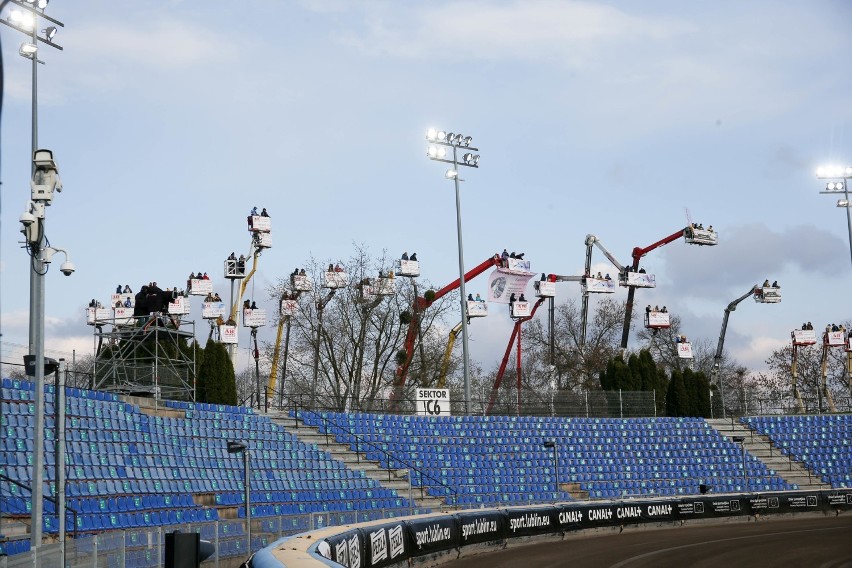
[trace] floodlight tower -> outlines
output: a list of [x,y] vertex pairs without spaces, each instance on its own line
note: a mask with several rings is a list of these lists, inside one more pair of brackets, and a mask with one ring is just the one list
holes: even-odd
[[[452,168],[446,171],[445,177],[454,181],[457,224],[458,258],[460,286],[460,297],[462,328],[464,388],[465,400],[465,414],[469,416],[471,394],[470,389],[468,319],[466,300],[462,231],[460,207],[459,168],[460,164],[467,167],[477,168],[481,155],[473,153],[479,150],[471,146],[472,137],[452,132],[448,133],[442,130],[428,129],[426,137],[431,144],[426,152],[430,160],[452,164]],[[458,149],[466,150],[460,163],[458,155]],[[447,147],[452,148],[452,159],[447,159]]]
[[826,184],[826,190],[819,193],[824,194],[837,195],[842,193],[844,198],[838,200],[837,207],[846,209],[850,249],[850,255],[852,255],[852,204],[849,199],[848,186],[849,180],[852,179],[852,166],[841,167],[839,166],[824,166],[817,169],[816,173],[817,179],[825,179],[829,180]]

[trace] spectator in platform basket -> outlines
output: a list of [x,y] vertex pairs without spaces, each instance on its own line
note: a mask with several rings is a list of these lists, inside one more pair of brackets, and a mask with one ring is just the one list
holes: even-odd
[[121,308],[122,306],[122,304],[120,300],[117,300],[114,307],[117,308]]
[[259,309],[258,308],[255,301],[253,301],[252,300],[250,309],[253,310]]
[[708,226],[708,231],[711,233],[715,232],[714,231],[713,226],[711,225]]
[[332,264],[331,262],[328,266],[327,272],[333,272],[334,270],[333,262]]
[[509,300],[510,304],[514,303],[516,300],[516,296],[513,292],[510,296]]
[[648,305],[646,307],[646,314],[651,312],[651,307],[652,306]]
[[413,261],[417,261],[417,253],[415,252],[410,256],[410,260]]
[[213,301],[213,297],[211,293],[208,293],[205,297],[204,302],[206,302],[208,303]]
[[640,268],[638,272],[638,273],[645,274],[646,272],[647,271],[643,268]]
[[378,276],[380,279],[385,277],[384,274],[385,273],[381,270],[380,269]]
[[218,315],[215,321],[217,327],[223,325],[224,325],[225,321],[222,316],[223,315]]
[[395,276],[393,269],[388,272],[388,277],[389,279],[393,279]]
[[227,321],[226,320],[226,325],[232,326],[236,326],[236,321],[232,318],[234,317],[229,317]]
[[654,309],[652,310],[655,312],[659,312],[660,310],[658,305],[655,305]]
[[132,302],[130,298],[126,298],[124,303],[124,307],[128,308],[132,307]]
[[763,284],[763,287],[769,287],[770,284],[769,283],[768,279],[766,279]]
[[267,208],[263,208],[260,214],[260,216],[265,217],[270,217],[266,209]]
[[605,280],[611,280],[611,278],[608,272],[607,274],[606,272],[605,276]]
[[474,301],[473,295],[469,293],[467,299],[469,301]]
[[132,290],[129,285],[125,284],[127,285],[124,286],[123,293],[128,294],[132,294]]
[[508,265],[509,254],[506,248],[505,250],[505,247],[501,255],[501,262],[503,267],[507,267]]
[[234,252],[232,251],[229,256],[227,260],[236,260],[236,257]]
[[809,330],[813,330],[813,324],[809,321],[807,324],[807,329]]
[[523,293],[521,293],[518,300],[521,302],[526,302],[526,301],[525,297]]
[[668,313],[667,311],[667,307],[665,306],[663,306],[661,310],[661,313]]
[[484,301],[481,297],[479,293],[477,293],[475,297],[475,301],[480,302],[484,302]]
[[248,310],[251,309],[251,303],[249,300],[245,300],[243,304],[243,308],[244,310]]
[[237,262],[237,266],[240,271],[244,271],[245,269],[245,256],[241,254]]
[[544,281],[546,280],[546,276],[545,273],[542,273],[541,276],[540,281]]
[[89,304],[88,307],[92,308],[96,307],[97,303],[98,302],[94,299],[92,299]]
[[407,261],[409,260],[409,256],[406,250],[405,252],[403,252],[401,256],[401,260]]
[[603,279],[601,272],[598,272],[595,277],[595,278],[600,280]]
[[222,301],[220,295],[217,293],[215,293],[213,299],[214,302],[220,302]]
[[121,294],[122,292],[122,286],[119,284],[116,289],[116,294]]
[[779,284],[778,284],[777,280],[772,282],[772,287],[776,288],[780,288]]
[[257,206],[253,207],[250,213],[250,216],[256,216],[258,215]]
[[831,331],[834,332],[840,331],[839,327],[835,324],[832,324],[831,327]]
[[306,276],[306,273],[304,268],[302,268],[301,270],[300,268],[299,275],[302,276]]
[[209,277],[206,272],[204,272],[201,278],[203,280],[209,280]]
[[339,273],[343,272],[343,268],[339,265],[341,264],[337,264],[336,266],[335,264],[334,271],[338,273]]
[[147,305],[147,286],[143,285],[140,290],[135,296],[134,307],[134,316],[144,316],[148,314]]

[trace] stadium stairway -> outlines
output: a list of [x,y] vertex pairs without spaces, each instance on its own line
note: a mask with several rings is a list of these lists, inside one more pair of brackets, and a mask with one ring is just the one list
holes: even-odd
[[769,438],[739,422],[729,419],[705,419],[709,424],[721,434],[729,439],[736,436],[741,436],[745,438],[744,445],[746,451],[763,462],[767,467],[790,484],[794,484],[803,489],[831,489],[830,485],[823,483],[818,475],[809,469],[802,463],[782,454],[777,450],[773,449]]
[[[404,497],[408,497],[409,486],[405,469],[389,469],[381,467],[378,461],[368,460],[363,452],[355,452],[350,449],[349,445],[335,442],[334,436],[321,433],[318,427],[306,425],[302,420],[294,418],[285,411],[269,410],[268,416],[273,423],[283,426],[289,432],[297,437],[302,443],[315,445],[330,454],[332,458],[342,461],[348,469],[360,471],[386,488],[396,490],[397,494]],[[450,509],[444,500],[428,495],[420,488],[414,488],[412,495],[415,508],[426,509],[437,511]]]

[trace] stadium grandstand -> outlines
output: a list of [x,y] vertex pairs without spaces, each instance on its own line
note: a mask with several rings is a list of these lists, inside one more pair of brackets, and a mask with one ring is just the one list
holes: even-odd
[[[65,553],[67,566],[100,565],[161,566],[164,534],[177,530],[196,532],[216,546],[213,561],[235,566],[280,537],[317,528],[434,512],[553,503],[592,503],[700,495],[701,491],[723,494],[851,487],[850,474],[849,415],[749,417],[730,420],[708,420],[697,418],[586,418],[511,416],[462,416],[440,417],[323,412],[300,409],[259,414],[250,408],[126,397],[106,392],[65,387],[65,448],[68,539]],[[28,380],[2,380],[2,451],[0,455],[0,512],[2,516],[1,554],[24,560],[34,556],[29,539],[34,384]],[[54,548],[59,528],[55,505],[55,392],[46,386],[45,513],[41,522],[46,544],[38,550],[44,559]],[[244,443],[250,462],[250,524],[246,523],[244,461],[229,452],[229,441]]]

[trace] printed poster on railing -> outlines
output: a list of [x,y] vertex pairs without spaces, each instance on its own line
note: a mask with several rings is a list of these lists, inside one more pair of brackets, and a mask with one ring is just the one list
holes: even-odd
[[498,268],[493,271],[489,277],[488,296],[488,301],[498,303],[509,304],[511,295],[514,294],[516,299],[525,292],[528,283],[535,274],[531,272],[511,270],[502,268]]

